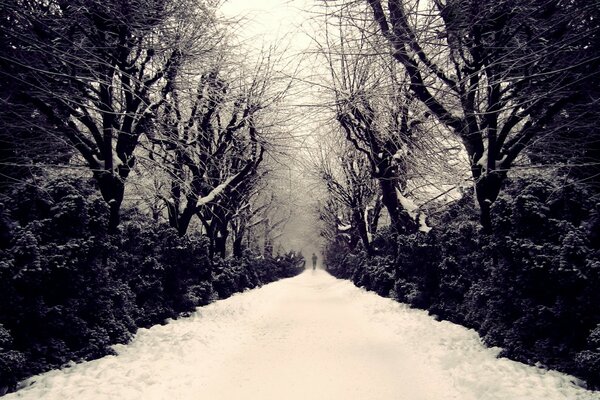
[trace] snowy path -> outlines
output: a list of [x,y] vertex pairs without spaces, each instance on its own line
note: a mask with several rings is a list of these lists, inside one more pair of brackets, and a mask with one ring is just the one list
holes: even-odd
[[234,399],[387,400],[474,400],[509,399],[513,400],[600,399],[600,392],[589,392],[572,385],[568,376],[527,366],[504,359],[496,359],[494,350],[484,348],[473,331],[445,322],[436,322],[421,311],[414,310],[354,287],[351,283],[334,279],[322,271],[308,271],[300,276],[271,284],[201,308],[193,316],[149,329],[142,329],[130,345],[116,347],[119,354],[32,378],[36,383],[5,398],[64,400],[69,399]]

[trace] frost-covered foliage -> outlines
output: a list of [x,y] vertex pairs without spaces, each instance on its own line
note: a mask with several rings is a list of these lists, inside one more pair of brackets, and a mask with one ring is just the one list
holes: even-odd
[[221,297],[298,273],[298,262],[289,262],[289,255],[278,260],[260,260],[249,255],[241,259],[211,262],[208,255],[208,242],[205,237],[190,235],[182,237],[166,224],[159,224],[133,211],[126,213],[119,232],[114,234],[107,233],[108,208],[90,183],[74,179],[61,179],[40,185],[27,184],[16,187],[6,203],[0,206],[0,226],[3,230],[0,245],[0,392],[11,387],[21,378],[75,361],[100,357],[112,353],[111,345],[128,342],[138,327],[147,327],[184,314]]
[[294,252],[290,252],[284,255],[273,258],[267,258],[248,252],[239,258],[233,257],[225,259],[216,258],[213,267],[213,285],[220,298],[226,298],[237,292],[257,287],[274,281],[283,278],[295,276],[304,270],[304,258]]
[[536,363],[575,374],[587,380],[591,387],[600,388],[600,250],[598,236],[600,225],[598,206],[590,202],[586,192],[573,186],[560,187],[557,183],[542,179],[529,178],[510,182],[493,207],[493,234],[485,235],[480,230],[472,196],[466,196],[449,206],[435,219],[435,227],[431,232],[400,236],[380,235],[379,254],[369,260],[363,253],[327,259],[329,269],[335,275],[352,279],[358,285],[420,308],[428,309],[433,315],[477,329],[487,344],[503,348],[501,355],[532,364]]
[[199,282],[210,281],[210,269],[206,255],[206,247],[194,239],[180,238],[166,226],[154,226],[139,218],[124,222],[120,235],[109,235],[106,230],[107,207],[89,184],[75,180],[59,180],[42,186],[26,185],[16,188],[2,212],[3,225],[9,228],[9,241],[5,242],[0,255],[0,320],[11,339],[11,347],[3,347],[1,356],[6,363],[0,374],[5,374],[4,385],[11,385],[19,378],[73,361],[98,357],[111,353],[111,344],[127,342],[139,326],[151,325],[210,300],[210,292],[194,303],[185,300],[187,288]]

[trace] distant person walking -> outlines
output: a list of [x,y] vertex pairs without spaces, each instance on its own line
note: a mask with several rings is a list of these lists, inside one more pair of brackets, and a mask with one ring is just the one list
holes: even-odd
[[313,270],[317,269],[316,268],[317,260],[318,258],[316,254],[314,252],[312,255]]

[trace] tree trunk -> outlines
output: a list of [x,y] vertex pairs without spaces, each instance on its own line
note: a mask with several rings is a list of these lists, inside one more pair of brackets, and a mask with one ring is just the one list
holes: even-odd
[[171,197],[170,201],[165,201],[167,208],[169,225],[177,230],[180,237],[185,236],[189,227],[191,220],[196,213],[196,205],[198,198],[195,194],[186,195],[186,206],[180,213],[180,205],[179,190],[178,186],[174,186],[174,189],[171,190]]
[[110,212],[109,217],[108,230],[112,233],[116,232],[120,222],[120,210],[124,195],[124,182],[117,176],[104,171],[99,172],[94,174],[104,200],[108,204]]
[[396,233],[403,234],[416,232],[418,228],[417,224],[402,207],[399,201],[396,191],[396,187],[392,179],[379,178],[380,185],[382,192],[382,202],[388,211],[390,218],[392,228]]
[[373,234],[377,233],[379,221],[379,219],[381,215],[381,210],[383,206],[383,205],[379,198],[377,198],[375,205],[372,209],[370,209],[368,214],[369,228],[371,234]]
[[226,256],[226,246],[229,233],[227,229],[218,229],[217,232],[214,243],[215,243],[215,254],[218,254],[221,258],[225,258]]
[[371,256],[373,255],[372,247],[370,242],[364,213],[360,210],[353,210],[352,215],[354,224],[357,230],[361,241],[368,255]]
[[269,239],[271,238],[266,238],[265,241],[264,249],[263,254],[264,256],[269,258],[273,257],[273,245],[271,240]]
[[120,203],[118,203],[114,202],[110,204],[110,211],[108,229],[109,232],[113,233],[117,232],[118,227],[120,224]]
[[244,248],[243,245],[243,238],[244,238],[243,234],[240,234],[234,239],[233,244],[233,249],[232,249],[234,257],[238,258],[242,257]]
[[493,172],[480,176],[475,183],[475,191],[476,197],[480,210],[480,222],[483,228],[483,232],[488,234],[492,232],[491,206],[496,201],[501,189],[504,180],[506,176],[505,172]]
[[183,237],[187,232],[191,220],[195,213],[194,211],[196,211],[191,207],[187,207],[178,219],[178,226],[176,227],[178,231],[179,235]]

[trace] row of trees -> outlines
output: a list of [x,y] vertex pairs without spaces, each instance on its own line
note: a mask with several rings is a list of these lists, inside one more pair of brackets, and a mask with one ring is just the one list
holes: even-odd
[[319,206],[326,264],[334,276],[351,279],[358,285],[477,330],[486,344],[503,348],[501,355],[571,373],[586,379],[590,388],[600,388],[600,312],[597,293],[600,287],[598,234],[600,159],[598,119],[600,5],[597,1],[543,0],[413,0],[324,1],[320,21],[323,34],[315,37],[316,55],[327,74],[320,81],[333,124],[315,162],[316,175],[327,192]]
[[210,237],[212,253],[224,256],[231,229],[235,230],[235,254],[242,253],[242,236],[266,218],[268,200],[256,195],[269,169],[269,153],[274,153],[271,110],[286,94],[287,84],[280,79],[273,67],[276,56],[272,51],[252,66],[231,53],[229,24],[218,14],[218,2],[209,0],[163,1],[146,0],[76,1],[20,0],[2,3],[0,10],[0,89],[3,106],[0,118],[3,146],[0,175],[3,194],[15,183],[48,166],[69,171],[77,169],[91,173],[110,211],[109,227],[114,233],[120,225],[123,204],[143,196],[148,209],[156,219],[164,218],[183,236],[192,226]]
[[53,368],[114,353],[113,344],[129,342],[139,327],[148,327],[188,313],[219,298],[302,272],[305,260],[296,253],[281,254],[276,241],[290,214],[280,205],[286,193],[274,173],[281,150],[281,132],[285,131],[284,101],[290,81],[275,69],[279,56],[273,48],[256,60],[234,45],[236,24],[219,15],[219,0],[13,0],[0,3],[0,395],[15,389],[20,380]]
[[[432,1],[369,0],[327,2],[322,9],[323,36],[315,38],[322,64],[329,72],[326,82],[338,128],[358,157],[363,159],[379,187],[378,193],[396,233],[408,233],[427,228],[413,201],[421,203],[433,200],[469,180],[473,183],[483,232],[492,233],[491,207],[496,200],[509,173],[526,168],[547,167],[576,182],[598,190],[598,133],[594,127],[597,120],[599,5],[594,1],[577,2],[552,0],[537,2],[510,0],[484,2],[464,0]],[[329,188],[352,179],[348,166],[354,162],[347,159],[335,167],[343,177],[334,178],[327,163],[318,162],[321,176]],[[344,195],[333,193],[334,200],[353,212],[364,213],[366,204],[348,201]],[[357,233],[365,229],[355,222]],[[418,189],[426,186],[430,188],[428,193]]]

